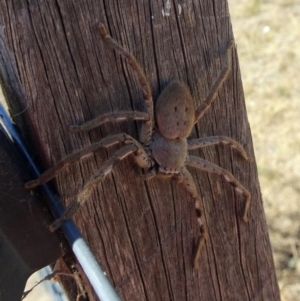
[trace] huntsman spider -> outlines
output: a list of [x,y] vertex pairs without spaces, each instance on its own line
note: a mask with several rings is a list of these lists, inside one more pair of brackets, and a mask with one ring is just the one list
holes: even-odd
[[196,244],[193,260],[193,266],[197,268],[200,253],[205,241],[206,229],[202,221],[201,199],[197,190],[196,185],[187,167],[191,167],[214,174],[220,175],[235,188],[238,193],[244,195],[245,203],[242,218],[245,222],[248,221],[247,213],[250,205],[251,194],[230,172],[197,156],[189,155],[188,151],[218,144],[228,145],[238,151],[246,160],[251,161],[241,144],[226,136],[216,136],[187,140],[194,126],[209,108],[216,97],[219,89],[227,78],[230,71],[230,53],[234,43],[232,38],[228,43],[226,49],[226,63],[204,101],[196,109],[194,100],[187,86],[182,82],[174,80],[164,89],[157,100],[155,109],[153,113],[153,101],[149,83],[142,69],[134,57],[114,40],[108,33],[104,25],[99,24],[100,34],[107,46],[125,58],[135,73],[144,94],[145,112],[135,111],[123,111],[106,113],[81,125],[74,125],[69,127],[70,131],[75,132],[89,131],[107,122],[117,122],[127,120],[138,120],[142,122],[138,140],[124,133],[109,136],[67,157],[56,165],[45,172],[37,179],[26,183],[26,188],[30,189],[46,182],[55,177],[60,171],[71,163],[97,151],[102,148],[106,148],[119,143],[121,148],[115,152],[113,156],[103,163],[98,171],[87,181],[78,195],[65,209],[64,214],[49,227],[54,230],[61,226],[64,220],[70,219],[78,208],[89,198],[95,186],[109,174],[117,162],[129,156],[133,157],[136,163],[144,172],[141,176],[146,180],[156,176],[162,178],[173,179],[183,184],[195,202],[195,208],[200,230],[200,234]]

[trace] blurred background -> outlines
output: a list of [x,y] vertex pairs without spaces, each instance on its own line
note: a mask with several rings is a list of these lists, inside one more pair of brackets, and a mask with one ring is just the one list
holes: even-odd
[[[296,301],[300,300],[300,168],[300,86],[299,82],[300,60],[300,0],[229,0],[229,5],[235,39],[237,46],[249,120],[251,126],[265,210],[273,252],[282,301]],[[31,292],[25,300],[30,301],[63,300],[60,289],[56,288],[56,298],[50,295],[49,283],[44,285],[40,285]],[[31,277],[26,288],[31,288],[39,278],[44,278],[47,271],[43,271]]]
[[252,133],[265,211],[281,295],[282,301],[300,301],[300,157],[300,75],[300,0],[229,0],[229,6],[239,58],[248,115]]

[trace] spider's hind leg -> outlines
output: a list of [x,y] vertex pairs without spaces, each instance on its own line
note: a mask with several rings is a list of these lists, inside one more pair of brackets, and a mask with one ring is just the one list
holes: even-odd
[[112,112],[101,115],[81,125],[73,125],[69,126],[69,130],[72,132],[79,132],[88,131],[100,126],[101,125],[108,122],[117,122],[129,120],[140,120],[148,122],[150,119],[150,117],[148,113],[141,112],[137,111],[121,111],[117,112]]
[[197,241],[197,242],[193,258],[193,268],[198,268],[200,255],[203,248],[205,242],[206,232],[206,228],[204,224],[203,223],[202,218],[201,199],[197,190],[196,185],[190,172],[184,167],[181,171],[180,177],[175,177],[174,179],[184,184],[187,190],[195,201],[195,208],[197,219],[199,225],[200,231],[200,235]]
[[234,140],[228,137],[224,136],[211,136],[209,137],[199,138],[191,140],[188,141],[188,150],[191,150],[219,144],[227,145],[234,149],[238,151],[243,158],[249,162],[251,162],[251,158],[249,157],[241,144]]
[[230,70],[230,65],[231,61],[230,56],[230,51],[233,47],[234,45],[234,41],[232,37],[228,42],[227,44],[226,51],[226,64],[224,68],[223,68],[218,77],[211,88],[206,98],[199,106],[196,110],[195,113],[195,122],[196,124],[199,120],[209,108],[215,99],[217,95],[219,90],[224,82],[227,78],[229,74]]
[[41,174],[39,178],[30,181],[25,184],[25,189],[31,189],[40,185],[44,184],[52,179],[64,169],[72,163],[81,159],[89,156],[98,151],[102,148],[106,148],[116,144],[120,142],[124,142],[127,137],[122,134],[116,134],[118,135],[113,135],[105,138],[96,143],[95,143],[64,158],[54,166],[48,169],[42,174]]
[[142,126],[140,137],[140,142],[147,144],[151,138],[154,125],[153,104],[152,95],[150,85],[142,69],[133,55],[126,50],[113,39],[108,33],[104,25],[105,24],[100,23],[99,26],[100,33],[102,37],[105,42],[110,48],[114,50],[126,59],[128,63],[136,74],[139,83],[142,88],[143,92],[146,111],[149,115],[150,119],[145,122]]
[[30,181],[25,184],[25,188],[30,189],[43,184],[51,180],[63,169],[70,165],[70,164],[83,158],[91,155],[102,148],[107,148],[116,144],[121,143],[127,144],[131,144],[135,145],[137,149],[136,154],[137,159],[136,159],[142,168],[145,168],[149,166],[149,158],[140,143],[130,136],[123,133],[110,136],[104,138],[98,142],[91,145],[66,157],[55,165],[47,170],[37,179]]

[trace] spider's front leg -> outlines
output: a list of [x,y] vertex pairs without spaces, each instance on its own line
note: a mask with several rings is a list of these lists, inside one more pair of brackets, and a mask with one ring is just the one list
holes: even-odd
[[191,166],[204,171],[215,174],[222,175],[225,179],[228,182],[234,187],[237,192],[245,196],[245,204],[242,218],[246,222],[248,222],[248,212],[250,204],[251,196],[250,192],[228,171],[216,165],[201,158],[194,156],[189,155],[188,157],[187,155],[186,165]]
[[153,179],[157,174],[157,172],[155,166],[153,167],[149,170],[149,168],[144,172],[146,173],[142,173],[140,170],[136,170],[136,174],[142,179],[146,181]]
[[162,173],[156,171],[154,166],[148,173],[144,174],[139,174],[139,176],[146,180],[152,179],[155,176],[166,179],[171,179],[176,182],[184,184],[187,190],[194,200],[195,202],[195,208],[197,219],[199,225],[200,231],[200,235],[197,241],[193,257],[193,268],[198,268],[200,255],[205,242],[206,230],[205,226],[202,221],[201,199],[197,190],[196,185],[191,175],[187,169],[184,166],[179,173],[172,174],[168,174]]
[[193,268],[198,268],[200,255],[205,242],[206,234],[206,229],[202,221],[202,218],[201,199],[198,192],[197,188],[192,176],[188,170],[184,167],[179,174],[173,175],[173,179],[178,181],[179,182],[184,184],[187,190],[195,201],[195,208],[197,219],[199,225],[200,231],[200,235],[197,241],[197,242],[193,258]]
[[121,142],[125,145],[120,149],[109,159],[104,163],[96,174],[90,178],[90,179],[84,186],[82,190],[74,201],[71,202],[66,208],[62,216],[53,223],[49,228],[53,231],[62,225],[63,221],[71,218],[78,208],[88,199],[94,188],[99,182],[103,180],[117,162],[134,153],[135,162],[142,168],[148,168],[151,166],[152,162],[140,143],[130,136],[126,134],[118,134],[116,135],[110,136],[103,139],[101,141],[71,155],[66,158],[53,167],[49,169],[37,179],[26,183],[24,187],[30,189],[47,182],[53,178],[64,168],[73,162],[83,157],[90,155],[101,148],[106,148]]
[[54,231],[61,226],[64,221],[70,219],[78,209],[81,205],[82,206],[91,195],[94,189],[112,170],[115,164],[130,155],[137,151],[137,147],[133,144],[129,144],[124,146],[120,149],[109,159],[103,164],[96,174],[92,176],[75,199],[66,207],[64,212],[62,216],[58,219],[50,226],[50,231]]

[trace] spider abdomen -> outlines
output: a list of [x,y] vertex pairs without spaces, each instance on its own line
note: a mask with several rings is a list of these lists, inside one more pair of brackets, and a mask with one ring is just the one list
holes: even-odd
[[194,101],[192,96],[188,88],[185,84],[178,81],[172,81],[163,91],[160,95],[157,101],[155,112],[156,116],[157,126],[162,136],[168,139],[183,139],[187,138],[190,134],[192,129],[195,122],[195,114]]
[[158,163],[159,167],[159,171],[163,173],[169,173],[171,174],[178,173],[184,165],[187,155],[187,139],[167,139],[163,137],[160,133],[156,133],[153,138],[153,140],[150,147],[151,147],[152,153],[154,160]]

